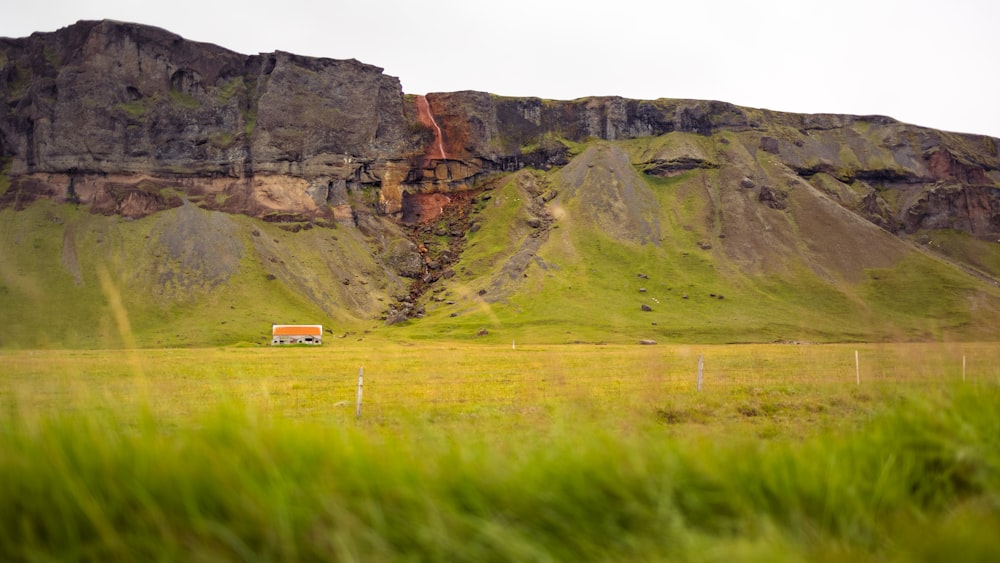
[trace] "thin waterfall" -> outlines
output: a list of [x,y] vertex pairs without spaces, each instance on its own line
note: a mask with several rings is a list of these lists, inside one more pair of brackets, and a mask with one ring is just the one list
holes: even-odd
[[441,128],[437,123],[430,109],[429,103],[424,95],[417,95],[417,107],[421,122],[431,125],[435,132],[435,146],[439,155],[428,155],[429,158],[438,158],[443,160],[447,159],[447,154],[443,142],[443,136]]

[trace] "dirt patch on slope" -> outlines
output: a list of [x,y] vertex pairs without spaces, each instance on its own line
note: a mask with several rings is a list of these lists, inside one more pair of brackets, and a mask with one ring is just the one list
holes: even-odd
[[806,255],[813,268],[820,273],[854,283],[863,282],[865,269],[892,267],[908,253],[913,250],[895,237],[862,217],[846,209],[804,182],[800,182],[789,194],[790,203],[798,228],[798,234],[808,251]]
[[657,199],[646,183],[633,168],[628,153],[620,147],[609,144],[600,144],[589,148],[570,162],[558,175],[558,187],[565,195],[564,200],[569,205],[577,206],[582,216],[596,225],[601,231],[618,240],[642,243],[658,243],[661,236]]
[[779,274],[793,271],[796,264],[807,267],[826,280],[856,283],[863,280],[865,269],[890,267],[906,254],[908,247],[861,215],[846,208],[769,155],[759,151],[753,138],[746,138],[744,144],[727,145],[723,158],[734,165],[720,169],[711,190],[717,190],[720,203],[717,215],[720,224],[720,242],[728,258],[744,272],[758,274]]
[[76,244],[76,231],[75,226],[71,224],[67,224],[64,231],[63,244],[61,255],[61,263],[65,270],[74,278],[74,284],[78,287],[83,286],[83,280],[82,271],[79,262]]
[[520,173],[515,180],[519,188],[530,201],[528,207],[529,217],[523,224],[524,234],[521,244],[513,254],[505,261],[500,270],[500,274],[492,279],[483,298],[488,302],[496,302],[505,298],[515,291],[523,279],[530,264],[534,262],[544,269],[550,267],[536,255],[542,246],[548,239],[555,219],[547,204],[558,195],[558,191],[551,187],[546,176],[528,173]]
[[194,291],[212,289],[229,280],[237,271],[245,250],[236,225],[229,215],[200,209],[186,200],[183,205],[175,210],[165,213],[153,229],[147,251],[152,257],[151,272],[154,280],[153,289],[165,297],[182,299]]

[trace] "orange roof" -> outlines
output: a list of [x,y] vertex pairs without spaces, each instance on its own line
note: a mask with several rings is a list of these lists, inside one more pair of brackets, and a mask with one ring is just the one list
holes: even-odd
[[322,335],[322,325],[272,325],[272,335],[292,336],[309,335]]

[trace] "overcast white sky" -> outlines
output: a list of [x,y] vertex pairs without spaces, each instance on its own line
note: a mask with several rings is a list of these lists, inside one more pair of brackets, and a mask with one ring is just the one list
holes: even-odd
[[398,77],[407,93],[477,90],[506,95],[569,99],[592,95],[617,95],[639,99],[670,98],[716,99],[747,106],[808,113],[884,114],[911,123],[943,129],[1000,136],[1000,3],[993,0],[681,0],[640,1],[542,0],[441,0],[420,2],[396,0],[262,1],[27,0],[0,7],[0,37],[24,37],[35,31],[53,31],[81,19],[115,19],[159,26],[192,40],[214,43],[246,55],[281,50],[306,55],[358,60],[384,68],[386,73]]

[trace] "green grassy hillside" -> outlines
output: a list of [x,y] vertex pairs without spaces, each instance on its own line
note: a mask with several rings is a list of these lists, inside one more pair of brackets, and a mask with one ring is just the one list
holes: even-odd
[[[736,138],[712,141],[696,135],[676,133],[659,138],[618,144],[602,143],[583,148],[568,166],[549,172],[522,172],[496,191],[480,211],[482,230],[472,233],[456,279],[449,282],[444,301],[429,305],[429,318],[408,324],[406,335],[430,338],[472,338],[486,328],[485,339],[557,342],[590,341],[625,342],[643,339],[714,342],[894,340],[996,338],[1000,330],[992,320],[1000,310],[1000,295],[993,284],[884,231],[846,209],[765,156],[758,161]],[[731,170],[713,167],[721,159],[744,168],[757,185],[781,186],[783,207],[775,209],[761,202],[758,190],[742,188]],[[545,206],[553,221],[550,229],[533,229],[526,222],[538,212],[537,191],[555,190],[559,195]],[[641,173],[650,161],[686,160],[701,163],[660,178]],[[980,244],[981,261],[996,260],[997,251]],[[525,258],[523,249],[537,247],[537,252]]]
[[23,211],[0,210],[0,303],[5,329],[0,338],[0,347],[83,347],[221,345],[269,341],[271,323],[319,323],[338,335],[370,328],[381,301],[404,284],[375,261],[370,243],[355,228],[313,229],[293,233],[248,217],[205,211],[190,205],[134,221],[90,214],[87,208],[39,202]]
[[768,153],[758,150],[759,134],[726,132],[710,137],[681,133],[617,143],[601,142],[570,146],[571,162],[548,171],[521,169],[476,198],[471,212],[477,228],[468,232],[454,274],[428,286],[419,301],[427,315],[388,327],[378,318],[412,284],[386,265],[403,232],[388,219],[374,219],[366,226],[315,227],[294,232],[249,217],[205,211],[191,204],[134,221],[91,214],[86,207],[39,201],[22,211],[0,210],[0,309],[5,330],[0,336],[0,346],[10,348],[220,345],[266,342],[270,323],[321,323],[330,337],[371,331],[374,338],[558,342],[634,342],[640,339],[692,342],[855,341],[950,339],[991,340],[1000,337],[1000,291],[993,276],[1000,266],[1000,247],[950,230],[901,238],[881,229],[845,205],[850,187],[807,182]]

